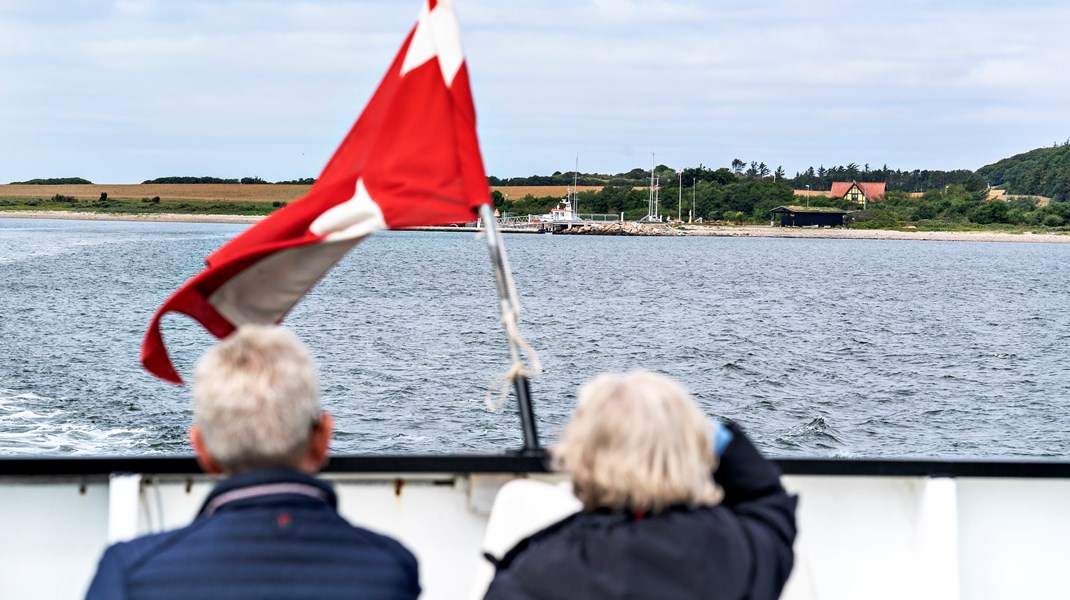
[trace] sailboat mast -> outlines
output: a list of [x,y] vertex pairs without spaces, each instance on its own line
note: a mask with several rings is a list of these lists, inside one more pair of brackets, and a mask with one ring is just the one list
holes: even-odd
[[578,190],[577,186],[578,178],[578,152],[576,156],[574,175],[574,181],[572,189],[573,198],[572,199],[572,206],[574,213],[574,218],[579,218],[578,199]]
[[682,169],[678,173],[678,221],[682,221]]
[[651,170],[649,191],[648,206],[648,217],[653,217],[654,213],[654,177],[655,154],[652,152],[652,165]]

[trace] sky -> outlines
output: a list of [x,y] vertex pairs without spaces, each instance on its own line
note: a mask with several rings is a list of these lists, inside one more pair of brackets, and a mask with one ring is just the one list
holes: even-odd
[[[728,167],[734,158],[784,167],[789,176],[810,167],[854,164],[905,169],[975,169],[1003,158],[1070,139],[1070,3],[1052,0],[856,0],[643,1],[639,0],[454,0],[475,98],[481,144],[488,174],[503,178],[571,171],[578,157],[581,172],[620,173],[655,162],[673,167]],[[316,177],[362,110],[415,22],[422,0],[0,0],[0,183],[44,177],[84,177],[96,183],[132,183],[163,176],[261,177],[270,181]]]

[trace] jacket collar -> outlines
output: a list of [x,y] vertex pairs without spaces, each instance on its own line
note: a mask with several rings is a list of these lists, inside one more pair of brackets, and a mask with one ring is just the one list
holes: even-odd
[[220,510],[249,506],[272,504],[282,501],[305,503],[324,503],[335,509],[337,505],[337,497],[330,485],[314,477],[293,471],[281,469],[267,469],[246,472],[234,475],[218,483],[206,499],[198,516],[209,516]]

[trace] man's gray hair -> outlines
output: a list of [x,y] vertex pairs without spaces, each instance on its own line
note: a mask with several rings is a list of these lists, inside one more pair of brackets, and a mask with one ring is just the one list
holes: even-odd
[[314,365],[307,349],[286,329],[272,326],[245,326],[205,353],[196,367],[193,386],[194,420],[202,431],[204,443],[210,455],[225,471],[233,472],[261,468],[294,468],[302,458],[313,427],[320,419],[319,389]]

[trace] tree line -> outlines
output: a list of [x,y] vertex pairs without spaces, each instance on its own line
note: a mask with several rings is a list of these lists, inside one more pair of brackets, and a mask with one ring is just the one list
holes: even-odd
[[999,161],[978,170],[978,174],[994,185],[1003,186],[1011,194],[1037,195],[1051,197],[1054,202],[1070,202],[1070,139],[1061,144],[1055,144],[1049,148],[1040,148]]
[[92,184],[92,182],[86,179],[77,177],[69,177],[65,178],[40,178],[23,181],[14,181],[9,184],[11,185],[64,185],[87,184]]
[[259,177],[227,178],[222,178],[206,176],[201,177],[181,176],[168,176],[143,181],[142,184],[244,184],[248,185],[265,184],[292,185],[311,185],[315,182],[315,178],[306,178],[273,182],[265,180]]
[[[912,170],[892,169],[886,165],[871,167],[869,163],[810,167],[789,177],[781,166],[774,167],[762,161],[746,161],[736,157],[728,167],[714,170],[702,166],[684,169],[680,172],[664,165],[655,166],[654,175],[664,184],[681,177],[685,181],[715,181],[723,185],[734,182],[768,179],[774,182],[782,182],[797,190],[829,191],[834,181],[884,182],[887,190],[920,193],[960,185],[969,193],[981,192],[990,186],[1005,188],[1009,194],[1051,197],[1056,202],[1070,202],[1070,138],[1049,148],[1041,148],[998,161],[974,171],[966,169],[946,170],[916,169]],[[504,178],[489,176],[491,186],[518,186],[571,185],[574,180],[580,185],[648,186],[651,174],[649,169],[636,168],[629,171],[614,174],[557,172],[552,175]]]
[[[686,220],[691,210],[692,217],[706,220],[767,221],[771,208],[792,203],[794,196],[793,190],[783,182],[776,182],[766,179],[747,179],[736,176],[726,169],[713,170],[703,166],[687,169],[679,173],[664,165],[659,165],[653,170],[658,178],[659,214],[673,218],[679,216]],[[647,215],[649,202],[649,189],[629,183],[625,185],[606,185],[600,190],[577,193],[577,205],[581,214],[607,214],[618,215],[623,212],[626,220],[637,220]],[[501,212],[519,216],[546,213],[561,199],[551,196],[539,197],[529,194],[521,198],[508,198],[496,189],[491,195],[495,205]],[[649,170],[641,184],[649,186]]]
[[1001,225],[1058,228],[1070,225],[1070,202],[1053,202],[1042,208],[1035,196],[1016,196],[1007,201],[988,201],[986,192],[970,192],[963,185],[955,184],[939,190],[935,189],[927,191],[919,197],[912,197],[908,192],[896,191],[888,192],[881,201],[868,204],[867,210],[847,215],[848,224],[862,228],[876,229],[909,226],[933,230],[963,227]]
[[[1070,202],[1053,202],[1047,206],[1040,206],[1037,198],[1028,196],[1014,198],[1005,202],[988,200],[987,184],[978,182],[975,178],[963,178],[957,183],[942,183],[951,179],[931,179],[940,184],[917,196],[906,190],[889,190],[880,202],[869,203],[866,210],[846,199],[821,196],[796,197],[792,180],[763,176],[759,165],[756,174],[747,174],[747,168],[738,173],[729,168],[711,169],[702,165],[679,172],[659,164],[654,170],[659,183],[660,214],[672,218],[691,218],[707,221],[766,223],[770,220],[770,211],[779,206],[803,204],[840,208],[848,212],[847,225],[862,228],[899,228],[905,226],[936,230],[980,226],[1034,226],[1061,228],[1070,226]],[[585,191],[577,194],[578,211],[582,214],[624,214],[626,220],[638,220],[647,214],[649,197],[649,171],[643,186],[608,185],[597,191]],[[546,213],[562,199],[554,196],[537,197],[529,194],[521,198],[507,198],[498,190],[491,193],[495,206],[503,213],[521,216]],[[953,172],[928,172],[948,174]]]

